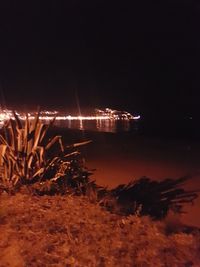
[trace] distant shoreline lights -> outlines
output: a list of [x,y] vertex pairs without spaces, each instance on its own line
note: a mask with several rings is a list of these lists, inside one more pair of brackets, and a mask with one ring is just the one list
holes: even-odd
[[[102,110],[98,109],[95,109],[95,115],[86,116],[82,116],[78,115],[79,116],[65,115],[60,115],[58,111],[41,111],[40,114],[41,114],[39,118],[42,120],[51,120],[55,118],[55,120],[70,120],[68,121],[75,120],[81,120],[79,121],[86,120],[135,120],[139,120],[141,116],[134,116],[129,113],[130,112],[113,110],[109,108],[107,108]],[[14,119],[12,111],[7,109],[4,109],[0,111],[0,123],[2,123],[7,120],[11,118]],[[21,113],[16,112],[20,119],[25,120],[27,115],[28,115],[29,119],[34,119],[35,117],[35,113],[32,113],[28,112],[27,114]]]

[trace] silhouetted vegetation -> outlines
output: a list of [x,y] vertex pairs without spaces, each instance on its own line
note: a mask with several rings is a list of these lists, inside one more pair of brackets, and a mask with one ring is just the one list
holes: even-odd
[[109,210],[116,212],[120,214],[127,215],[138,213],[141,215],[149,215],[156,219],[160,219],[165,217],[171,208],[175,212],[182,212],[184,202],[185,203],[192,203],[198,196],[198,190],[194,191],[187,191],[180,187],[185,182],[192,178],[188,176],[177,179],[166,179],[162,181],[154,181],[148,178],[144,177],[137,180],[133,181],[128,184],[123,184],[109,191],[106,197],[102,201],[103,204],[108,207]]

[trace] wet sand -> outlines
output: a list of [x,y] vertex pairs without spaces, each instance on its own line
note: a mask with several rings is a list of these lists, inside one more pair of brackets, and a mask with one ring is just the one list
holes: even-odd
[[[117,134],[97,132],[84,132],[76,130],[69,130],[61,133],[63,135],[66,142],[74,142],[91,139],[93,142],[85,147],[82,148],[81,151],[86,160],[86,166],[90,169],[95,169],[91,178],[95,180],[99,184],[111,188],[116,186],[144,176],[157,180],[161,180],[167,178],[178,178],[187,175],[193,176],[191,180],[183,186],[188,190],[195,190],[200,189],[200,142],[181,139],[157,138],[147,137],[135,135],[132,133],[121,133]],[[186,213],[180,216],[183,223],[200,227],[200,197],[197,198],[194,205],[187,204],[184,209]]]
[[[184,140],[171,140],[151,138],[146,138],[124,134],[118,134],[88,133],[85,137],[90,137],[94,142],[90,144],[82,151],[86,159],[86,165],[91,169],[95,169],[92,176],[98,184],[110,187],[111,188],[123,183],[128,183],[130,180],[144,176],[157,180],[161,180],[167,178],[178,178],[187,175],[193,176],[191,180],[183,186],[188,190],[200,189],[200,144],[196,142],[191,142]],[[180,216],[183,223],[200,227],[200,196],[195,201],[195,205],[186,204],[185,209],[186,213]]]

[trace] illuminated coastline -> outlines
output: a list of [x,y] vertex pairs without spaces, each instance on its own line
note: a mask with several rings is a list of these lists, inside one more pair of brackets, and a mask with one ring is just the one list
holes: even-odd
[[[40,113],[40,117],[38,117],[42,120],[54,120],[52,119],[59,120],[69,120],[67,121],[76,120],[80,120],[78,121],[87,120],[135,120],[139,120],[141,116],[134,116],[131,114],[125,111],[118,111],[107,108],[103,110],[97,109],[95,109],[95,113],[94,115],[84,116],[76,115],[78,116],[70,115],[60,115],[58,111],[41,111]],[[4,109],[0,111],[0,122],[2,123],[7,120],[12,119],[14,118],[12,110]],[[25,120],[27,115],[28,115],[29,119],[34,119],[35,117],[35,113],[30,113],[28,112],[27,114],[16,112],[20,119]]]

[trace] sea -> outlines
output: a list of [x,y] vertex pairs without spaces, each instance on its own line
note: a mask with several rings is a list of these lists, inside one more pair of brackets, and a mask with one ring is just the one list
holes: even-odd
[[120,134],[127,133],[134,135],[146,137],[153,137],[168,139],[178,139],[176,140],[184,139],[190,141],[200,141],[200,123],[198,120],[191,117],[185,117],[176,119],[170,118],[161,119],[155,118],[151,119],[141,118],[138,120],[61,120],[57,120],[54,124],[62,129],[66,129],[95,132],[110,133]]

